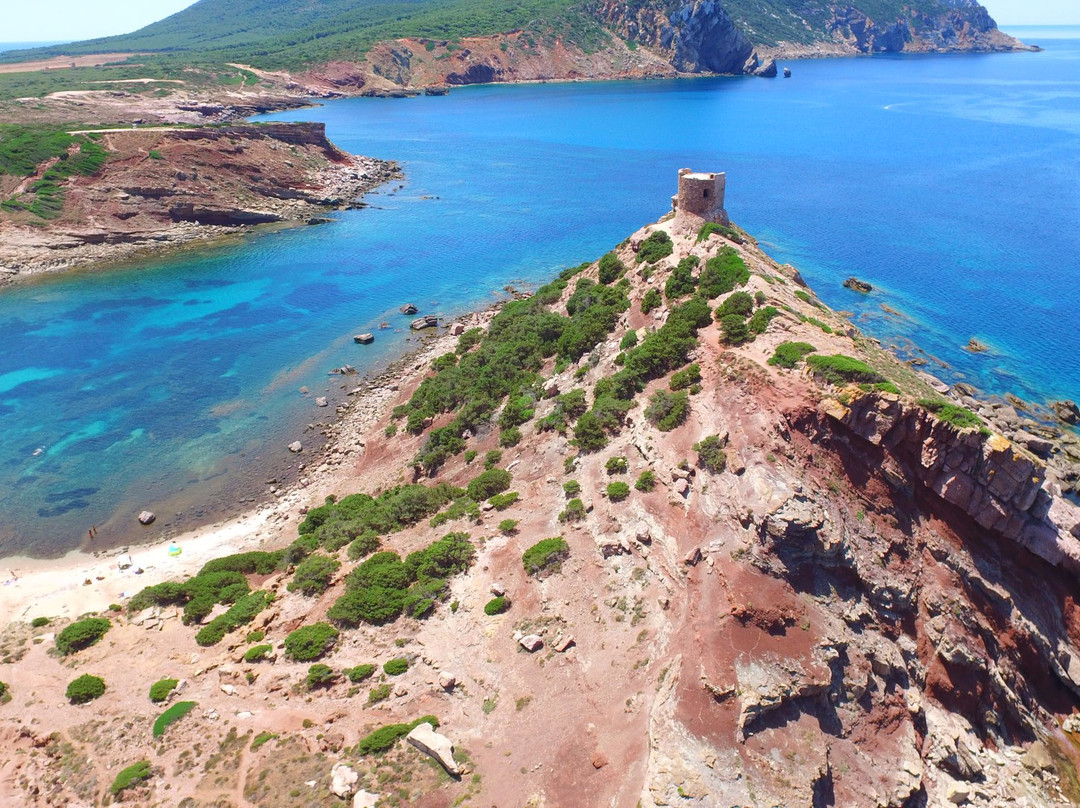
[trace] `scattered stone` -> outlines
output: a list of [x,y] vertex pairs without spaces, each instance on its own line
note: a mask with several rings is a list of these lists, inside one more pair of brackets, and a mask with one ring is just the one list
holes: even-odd
[[139,523],[145,526],[153,523],[156,519],[156,515],[150,511],[142,511],[138,516]]
[[294,441],[288,445],[289,451],[293,453],[298,453],[302,452],[303,448],[301,441]]
[[591,762],[594,768],[598,770],[607,765],[610,762],[602,752],[598,751],[593,754]]
[[220,690],[225,694],[229,696],[235,696],[237,691],[234,685],[227,684],[220,685]]
[[359,774],[352,767],[345,764],[338,763],[333,766],[331,773],[332,780],[330,788],[331,792],[342,799],[347,799],[352,795],[356,785],[359,780]]
[[576,644],[573,635],[567,635],[557,638],[553,646],[553,647],[556,652],[563,653],[570,647]]
[[846,279],[843,283],[844,287],[860,293],[870,293],[874,288],[868,283],[852,276]]
[[343,733],[339,731],[335,731],[325,734],[319,741],[320,750],[326,752],[336,752],[341,750],[345,744],[345,738]]
[[684,558],[684,563],[688,566],[694,566],[702,560],[703,556],[700,547],[694,547]]
[[1051,402],[1050,406],[1057,418],[1067,424],[1074,425],[1080,423],[1080,407],[1074,402],[1070,400],[1063,400]]
[[971,794],[971,789],[969,785],[965,783],[957,781],[951,781],[947,786],[945,790],[945,797],[948,802],[955,805],[963,805],[969,801]]
[[355,343],[365,345],[373,343],[374,339],[373,334],[369,333],[356,334],[353,338]]
[[450,774],[456,777],[460,776],[461,770],[453,758],[454,748],[448,738],[434,731],[430,724],[423,722],[415,727],[406,737],[408,743],[419,750],[431,756]]
[[319,397],[315,399],[316,407],[328,407],[328,401],[326,397]]
[[1080,712],[1066,717],[1062,722],[1061,727],[1063,731],[1070,733],[1080,733]]
[[370,793],[365,790],[357,791],[353,797],[352,808],[376,808],[380,795]]
[[1033,772],[1040,771],[1052,771],[1056,768],[1054,762],[1045,744],[1041,741],[1034,741],[1029,747],[1022,757],[1021,762],[1024,767]]
[[451,336],[459,336],[463,334],[465,330],[464,324],[460,323],[453,323],[450,327],[449,332]]
[[489,590],[491,594],[497,597],[503,596],[506,594],[506,590],[504,586],[501,582],[492,583]]
[[684,497],[688,494],[690,486],[688,480],[684,478],[681,478],[677,480],[676,479],[674,487],[677,494]]
[[444,690],[449,691],[454,689],[457,682],[456,677],[451,673],[444,671],[440,673],[439,681],[440,687]]
[[529,652],[535,652],[539,650],[543,647],[543,640],[539,635],[531,634],[523,637],[519,640],[519,644]]
[[646,545],[651,544],[652,540],[651,531],[649,525],[643,521],[638,521],[634,528],[635,538],[639,543]]

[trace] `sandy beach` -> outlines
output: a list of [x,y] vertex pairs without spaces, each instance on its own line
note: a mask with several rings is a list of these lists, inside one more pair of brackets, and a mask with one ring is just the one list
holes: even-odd
[[[434,358],[453,349],[458,340],[446,327],[435,337],[397,359],[379,376],[397,378],[397,382],[372,388],[341,415],[322,454],[314,457],[304,456],[305,474],[296,484],[280,492],[277,501],[161,541],[91,554],[76,550],[60,558],[46,559],[12,556],[0,560],[0,628],[16,621],[27,621],[39,616],[72,618],[120,604],[146,586],[194,575],[207,561],[224,555],[258,549],[276,549],[294,540],[303,508],[322,503],[327,495],[349,493],[358,487],[354,480],[354,463],[348,460],[364,453],[370,429],[417,385]],[[466,327],[486,325],[494,314],[494,308],[459,318]],[[120,569],[120,558],[129,554],[133,565]],[[174,545],[182,550],[178,556],[170,556],[169,549]]]

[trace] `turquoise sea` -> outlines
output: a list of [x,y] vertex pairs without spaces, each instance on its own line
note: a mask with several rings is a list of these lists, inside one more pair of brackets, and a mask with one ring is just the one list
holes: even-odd
[[[775,257],[796,265],[828,304],[850,312],[860,328],[907,354],[926,351],[930,370],[945,379],[1035,399],[1080,396],[1080,330],[1075,324],[1080,295],[1080,31],[1023,31],[1043,53],[858,58],[791,62],[792,79],[745,78],[461,88],[443,98],[343,100],[265,118],[325,120],[330,137],[349,151],[400,160],[407,179],[368,196],[369,208],[335,214],[333,224],[261,232],[226,246],[190,250],[165,259],[103,272],[82,272],[31,280],[0,292],[0,553],[56,554],[82,544],[90,524],[99,527],[99,545],[114,545],[206,522],[265,492],[267,478],[295,479],[297,460],[285,448],[294,438],[316,446],[314,395],[343,396],[343,381],[327,371],[348,362],[362,369],[384,364],[411,345],[398,305],[413,300],[423,311],[452,316],[497,300],[505,284],[539,284],[561,268],[597,256],[668,209],[678,167],[727,171],[728,212]],[[839,285],[850,274],[871,282],[876,293],[864,298]],[[145,506],[159,513],[159,524],[140,532],[133,517]],[[962,349],[973,335],[994,349],[978,356]],[[350,337],[360,331],[375,331],[375,346],[355,346]]]

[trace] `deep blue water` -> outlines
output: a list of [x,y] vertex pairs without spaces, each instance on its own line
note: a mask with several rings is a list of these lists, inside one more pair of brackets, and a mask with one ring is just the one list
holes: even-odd
[[[491,302],[506,283],[540,283],[562,267],[595,257],[668,209],[678,167],[727,171],[727,210],[777,258],[796,265],[827,303],[853,312],[857,325],[891,345],[917,345],[946,364],[928,368],[949,381],[966,380],[985,390],[1036,398],[1080,396],[1080,330],[1074,326],[1080,265],[1080,39],[1045,39],[1045,53],[795,61],[791,80],[726,79],[463,88],[443,97],[396,100],[356,99],[265,118],[325,120],[331,138],[348,150],[402,161],[405,185],[372,194],[369,209],[336,214],[335,224],[262,232],[231,246],[197,250],[130,268],[34,280],[0,293],[0,520],[1,552],[53,553],[78,545],[90,524],[98,524],[103,544],[129,540],[135,513],[149,506],[174,526],[187,526],[227,509],[289,457],[285,447],[293,438],[314,442],[303,426],[327,414],[313,406],[314,395],[343,392],[330,367],[385,362],[405,348],[407,331],[376,331],[380,320],[405,325],[395,307],[411,299],[428,311],[454,315]],[[879,290],[866,299],[839,286],[852,273]],[[961,349],[975,335],[994,352],[976,356]],[[375,330],[375,346],[355,347],[352,333]],[[905,316],[885,315],[883,302]]]

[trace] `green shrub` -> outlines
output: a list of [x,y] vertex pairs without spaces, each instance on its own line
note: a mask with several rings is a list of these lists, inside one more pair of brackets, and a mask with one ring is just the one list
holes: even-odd
[[625,271],[625,266],[614,252],[608,252],[599,259],[598,266],[598,278],[600,283],[605,285],[610,284],[617,280]]
[[574,438],[573,443],[584,453],[601,450],[607,443],[607,437],[599,418],[595,412],[590,411],[581,415],[574,426]]
[[731,345],[740,345],[752,339],[746,322],[744,318],[738,315],[731,314],[723,316],[720,320],[721,334],[721,341],[726,344]]
[[700,364],[694,363],[679,371],[676,371],[672,376],[669,383],[670,390],[677,391],[689,388],[701,382]]
[[877,383],[887,380],[868,365],[861,361],[845,355],[824,355],[814,354],[806,357],[806,363],[819,376],[829,383],[838,386],[853,382]]
[[246,635],[245,640],[247,642],[260,642],[266,637],[265,631],[258,629],[250,632]]
[[648,405],[645,410],[645,417],[661,431],[671,431],[684,423],[689,414],[690,408],[688,393],[683,392],[671,393],[664,390],[657,390],[651,397]]
[[827,324],[813,317],[807,317],[806,321],[822,330],[824,332],[828,334],[834,333],[833,329]]
[[729,295],[715,311],[715,318],[718,322],[724,317],[728,315],[737,315],[745,319],[754,310],[754,299],[750,294],[744,291],[736,291]]
[[466,464],[470,464],[474,461],[478,454],[477,450],[467,450],[463,456]]
[[475,327],[463,332],[459,338],[458,344],[455,350],[457,354],[462,355],[468,352],[482,341],[484,334],[483,328]]
[[571,479],[564,483],[563,486],[564,493],[566,497],[571,498],[576,497],[581,491],[581,485],[577,480]]
[[608,475],[627,473],[629,468],[627,459],[623,456],[613,456],[608,459],[605,464],[605,469]]
[[776,307],[770,306],[765,306],[755,311],[747,323],[747,328],[752,337],[764,333],[772,319],[778,316],[780,312]]
[[814,304],[810,294],[802,289],[794,291],[794,295],[800,300],[804,302]]
[[719,235],[740,244],[744,242],[740,233],[732,227],[712,222],[707,222],[699,229],[696,241],[697,244],[708,239],[713,235]]
[[104,636],[111,626],[110,620],[104,618],[85,618],[64,628],[55,638],[55,645],[58,651],[65,656],[94,645]]
[[368,702],[370,704],[375,704],[388,698],[391,694],[392,687],[387,682],[374,687],[369,691]]
[[261,644],[252,647],[247,650],[243,657],[244,662],[251,663],[261,662],[269,656],[273,650],[272,644]]
[[558,536],[541,540],[525,551],[522,557],[524,567],[527,574],[543,577],[559,570],[562,561],[569,557],[569,546],[562,536]]
[[639,476],[635,483],[635,487],[638,491],[645,492],[650,492],[655,489],[656,481],[655,474],[650,470],[644,470]]
[[382,625],[396,620],[403,611],[406,590],[379,586],[369,586],[346,592],[328,609],[327,616],[333,621],[349,627],[355,627],[363,623],[374,625]]
[[362,664],[346,669],[343,671],[351,683],[357,684],[371,677],[375,671],[375,665],[371,664]]
[[567,504],[566,508],[559,514],[558,518],[560,522],[569,523],[581,521],[585,519],[586,515],[586,510],[583,501],[579,498],[573,498]]
[[487,501],[498,511],[502,511],[516,503],[520,496],[518,492],[506,492],[492,497]]
[[437,373],[443,370],[456,366],[458,359],[457,353],[445,353],[434,360],[432,364],[432,370]]
[[983,423],[982,419],[973,412],[963,407],[938,399],[923,398],[917,401],[918,405],[931,412],[940,420],[951,424],[961,429],[982,427]]
[[162,679],[152,685],[149,690],[149,697],[152,702],[157,703],[165,701],[176,687],[178,683],[178,679]]
[[51,621],[50,618],[44,616],[40,616],[34,618],[31,622],[31,626],[34,628],[38,628],[43,627],[49,625]]
[[504,596],[496,596],[486,603],[484,607],[485,614],[489,616],[494,616],[502,613],[508,610],[511,605],[509,599]]
[[268,731],[263,731],[254,737],[250,746],[250,751],[254,752],[270,741],[279,737],[279,734]]
[[726,466],[726,455],[724,451],[724,443],[719,436],[714,435],[704,438],[693,445],[694,451],[698,453],[698,465],[712,473],[720,473]]
[[400,738],[404,737],[420,723],[429,723],[436,728],[440,725],[434,716],[425,716],[407,724],[398,724],[388,725],[374,731],[360,741],[356,747],[358,754],[363,755],[385,752],[394,746]]
[[505,535],[511,535],[515,533],[520,520],[511,519],[507,519],[501,520],[498,526],[499,531]]
[[467,488],[468,496],[476,502],[480,502],[488,499],[507,490],[513,478],[507,470],[496,468],[486,470],[470,481]]
[[109,790],[112,795],[118,795],[128,788],[136,786],[150,779],[152,773],[150,761],[142,760],[120,771],[116,777]]
[[768,360],[768,364],[775,366],[792,369],[809,354],[816,351],[815,347],[805,342],[783,342],[777,346],[773,356]]
[[331,580],[342,564],[337,559],[321,554],[312,554],[302,561],[297,567],[292,580],[286,588],[290,591],[300,591],[303,595],[311,597],[322,594],[329,586]]
[[104,681],[101,677],[85,674],[69,683],[65,695],[72,704],[82,704],[87,703],[105,694],[106,686]]
[[629,330],[623,337],[620,342],[620,350],[624,351],[637,345],[639,340],[636,330]]
[[237,572],[249,575],[253,574],[268,575],[276,571],[281,561],[280,552],[249,551],[244,553],[235,554],[211,560],[203,566],[198,574],[200,576],[213,572]]
[[515,446],[521,441],[522,434],[519,428],[515,427],[511,427],[506,429],[501,430],[499,438],[500,446],[507,448]]
[[699,276],[698,287],[700,294],[708,301],[730,292],[749,281],[750,272],[740,255],[732,247],[724,246],[715,257],[707,261]]
[[405,658],[395,658],[384,663],[383,670],[387,675],[396,676],[404,674],[409,669],[409,660]]
[[316,663],[310,667],[306,679],[306,685],[309,690],[313,690],[323,687],[328,687],[334,684],[337,679],[337,674],[328,666],[322,663]]
[[313,661],[328,653],[334,646],[338,637],[338,630],[324,621],[310,625],[302,626],[291,633],[285,638],[285,647],[287,655],[294,660],[302,662]]
[[9,693],[10,689],[8,685],[0,680],[0,701],[4,701],[9,697]]
[[699,258],[695,256],[688,256],[679,262],[666,281],[664,290],[665,296],[669,301],[692,294],[696,291],[697,285],[692,273],[699,263]]
[[673,244],[671,238],[665,231],[657,230],[649,236],[641,244],[635,260],[639,263],[643,262],[653,264],[673,253]]
[[273,594],[268,592],[260,590],[246,594],[240,598],[224,613],[215,618],[195,634],[195,641],[201,646],[209,646],[221,641],[226,634],[249,623],[264,609],[273,601]]
[[378,550],[381,543],[378,534],[371,530],[367,530],[355,538],[348,546],[347,555],[350,560],[358,560],[365,557]]
[[163,735],[167,728],[184,717],[196,707],[196,703],[191,701],[178,702],[170,707],[155,720],[152,731],[153,736],[156,740]]
[[660,291],[655,288],[649,288],[643,297],[641,303],[641,312],[646,315],[661,306],[663,301]]
[[613,502],[618,502],[627,498],[630,492],[630,488],[628,484],[624,482],[614,482],[607,485],[606,490],[609,500]]

